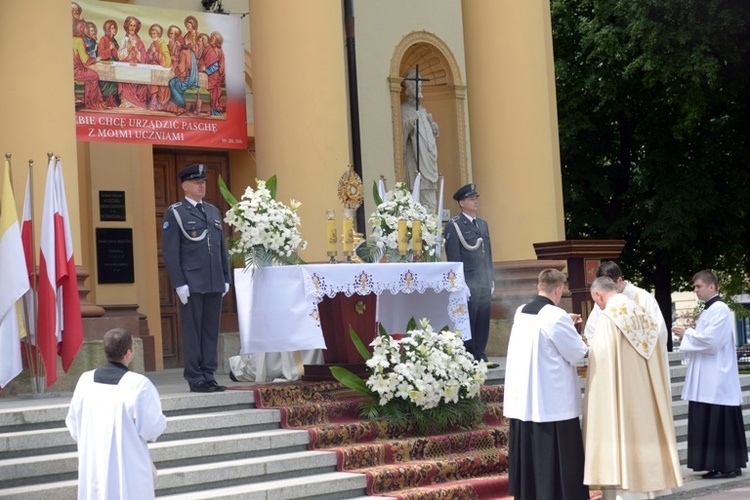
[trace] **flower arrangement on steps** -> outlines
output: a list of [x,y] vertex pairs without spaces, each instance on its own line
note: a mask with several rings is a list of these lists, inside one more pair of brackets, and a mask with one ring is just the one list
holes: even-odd
[[478,394],[486,378],[487,368],[485,362],[477,361],[465,350],[460,333],[451,331],[446,327],[439,331],[434,330],[427,319],[421,319],[419,328],[412,317],[403,336],[389,335],[381,325],[379,334],[370,345],[373,349],[372,354],[351,328],[350,336],[358,351],[364,357],[370,376],[365,380],[342,367],[331,367],[332,374],[342,384],[366,397],[362,407],[362,416],[371,420],[382,419],[393,425],[403,425],[410,422],[420,434],[431,434],[456,429],[473,427],[481,421],[486,407]]
[[297,249],[304,249],[308,243],[302,239],[299,228],[301,221],[296,212],[301,204],[293,198],[288,206],[275,199],[277,187],[277,179],[275,175],[267,181],[256,179],[257,189],[247,188],[239,201],[229,191],[223,179],[219,177],[219,188],[224,198],[231,205],[223,220],[240,236],[230,241],[229,248],[229,256],[242,256],[246,266],[288,265],[304,263],[297,253]]

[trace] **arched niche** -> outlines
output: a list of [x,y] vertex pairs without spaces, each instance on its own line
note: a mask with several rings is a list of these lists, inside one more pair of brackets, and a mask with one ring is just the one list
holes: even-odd
[[465,104],[466,90],[456,59],[446,43],[434,34],[424,31],[418,31],[406,35],[395,48],[391,61],[389,80],[391,99],[395,176],[396,182],[406,182],[406,174],[404,169],[401,112],[401,104],[405,97],[403,79],[407,72],[419,65],[420,78],[425,78],[429,80],[422,83],[422,103],[440,127],[440,134],[437,139],[438,149],[438,172],[445,177],[445,198],[450,198],[450,194],[456,189],[469,181],[467,161],[466,108]]

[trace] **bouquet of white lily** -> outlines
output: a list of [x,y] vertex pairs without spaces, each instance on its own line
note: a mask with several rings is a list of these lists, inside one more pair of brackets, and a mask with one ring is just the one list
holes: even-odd
[[307,243],[302,239],[299,229],[300,219],[296,212],[301,203],[291,199],[289,207],[275,199],[276,178],[274,175],[268,182],[257,180],[257,189],[248,187],[239,201],[233,198],[221,179],[219,183],[225,198],[232,205],[226,213],[224,221],[240,235],[230,243],[229,255],[244,255],[246,265],[293,264],[302,262],[296,254],[298,249],[304,249]]
[[383,329],[370,345],[373,349],[372,355],[354,332],[350,332],[353,341],[365,359],[370,372],[369,378],[364,381],[344,368],[332,366],[331,371],[338,380],[348,387],[370,397],[363,409],[363,414],[372,419],[384,419],[392,424],[404,425],[411,421],[421,433],[427,433],[446,430],[457,427],[474,425],[483,416],[484,404],[479,397],[480,389],[486,378],[487,368],[485,363],[476,361],[465,349],[460,334],[446,329],[434,331],[426,319],[421,319],[419,329],[412,319],[405,335],[388,335]]
[[387,261],[397,261],[401,258],[398,253],[398,223],[400,219],[406,221],[409,255],[414,253],[413,222],[418,220],[421,224],[421,231],[422,249],[418,256],[422,261],[431,261],[436,260],[436,247],[443,244],[442,231],[436,215],[431,213],[421,204],[413,200],[412,195],[404,183],[397,183],[393,189],[385,193],[383,201],[376,194],[376,200],[379,204],[369,219],[373,232],[373,241],[380,254],[385,254]]

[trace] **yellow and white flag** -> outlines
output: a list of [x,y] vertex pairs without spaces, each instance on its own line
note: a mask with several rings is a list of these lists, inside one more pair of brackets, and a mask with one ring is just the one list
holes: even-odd
[[6,157],[3,177],[2,198],[0,202],[0,275],[4,284],[0,288],[0,387],[4,387],[23,370],[21,356],[20,340],[25,334],[21,312],[21,298],[30,287],[26,267],[20,227],[10,177],[10,163]]

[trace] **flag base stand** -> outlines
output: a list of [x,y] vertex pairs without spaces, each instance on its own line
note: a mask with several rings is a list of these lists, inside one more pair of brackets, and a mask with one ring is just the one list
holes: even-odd
[[30,378],[32,393],[20,394],[18,396],[19,398],[28,399],[34,399],[51,398],[60,397],[62,393],[54,392],[45,392],[46,388],[46,380],[44,375],[32,375]]
[[44,394],[45,392],[46,384],[45,375],[32,375],[30,379],[32,389],[32,393],[35,395]]

